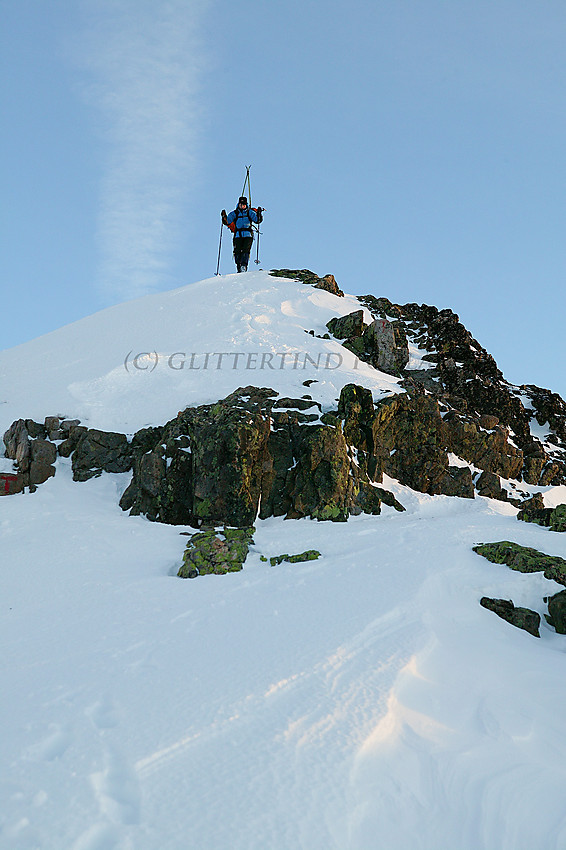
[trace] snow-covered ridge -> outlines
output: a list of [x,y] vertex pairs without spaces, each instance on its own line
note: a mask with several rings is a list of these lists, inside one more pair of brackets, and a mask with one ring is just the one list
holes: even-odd
[[[299,397],[306,392],[304,381],[313,380],[307,392],[326,409],[334,407],[342,386],[353,381],[372,390],[375,397],[400,391],[396,377],[377,372],[334,341],[310,336],[309,329],[322,336],[330,319],[362,308],[354,296],[338,297],[328,292],[258,271],[239,275],[220,276],[163,293],[151,295],[109,308],[23,345],[0,352],[0,429],[2,433],[19,417],[41,420],[48,414],[76,418],[89,427],[131,433],[144,426],[164,423],[186,406],[213,402],[243,385],[269,386],[284,395]],[[366,309],[366,321],[373,320]]]

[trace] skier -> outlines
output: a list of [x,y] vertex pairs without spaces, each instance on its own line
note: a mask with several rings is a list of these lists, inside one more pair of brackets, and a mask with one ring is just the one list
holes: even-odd
[[225,210],[221,210],[222,221],[234,234],[233,240],[234,258],[238,273],[247,271],[248,262],[253,240],[253,231],[252,222],[259,225],[263,219],[261,207],[255,208],[248,208],[247,197],[241,195],[235,210],[227,214]]

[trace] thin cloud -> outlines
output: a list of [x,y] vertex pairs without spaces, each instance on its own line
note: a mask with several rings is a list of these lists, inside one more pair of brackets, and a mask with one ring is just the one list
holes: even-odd
[[169,280],[171,258],[178,241],[182,204],[189,189],[194,166],[194,150],[201,120],[197,97],[202,70],[202,53],[199,43],[199,26],[208,3],[202,0],[86,0],[87,34],[80,63],[89,73],[89,84],[83,89],[88,101],[94,108],[104,143],[98,233],[100,258],[99,284],[106,297],[113,300],[137,297],[164,287]]

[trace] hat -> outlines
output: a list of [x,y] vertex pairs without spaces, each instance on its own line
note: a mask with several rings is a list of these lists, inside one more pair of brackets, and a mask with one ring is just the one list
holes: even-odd
[[242,195],[239,199],[238,204],[242,203],[246,205],[247,205],[247,197],[243,196]]

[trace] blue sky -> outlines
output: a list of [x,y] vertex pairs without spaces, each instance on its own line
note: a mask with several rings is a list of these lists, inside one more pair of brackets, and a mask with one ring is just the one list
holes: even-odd
[[[452,308],[513,382],[536,383],[566,395],[564,323],[565,279],[566,8],[562,0],[284,0],[49,0],[0,0],[1,47],[2,347],[16,345],[116,302],[210,277],[216,269],[221,207],[232,208],[241,190],[246,166],[251,164],[253,202],[267,208],[261,246],[261,267],[310,268],[320,274],[333,273],[345,291]],[[229,241],[224,240],[221,272],[233,272]]]

